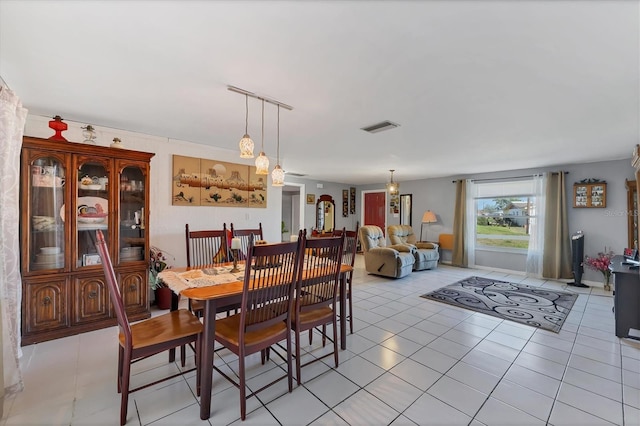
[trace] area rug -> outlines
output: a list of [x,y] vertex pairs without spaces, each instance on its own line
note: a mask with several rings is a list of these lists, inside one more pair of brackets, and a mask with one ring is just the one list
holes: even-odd
[[538,287],[473,276],[421,296],[425,298],[435,300],[500,318],[552,331],[559,332],[578,295],[547,288]]

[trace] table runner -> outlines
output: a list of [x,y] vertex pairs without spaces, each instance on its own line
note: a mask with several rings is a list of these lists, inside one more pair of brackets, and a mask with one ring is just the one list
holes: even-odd
[[187,288],[204,287],[239,281],[244,280],[244,275],[245,263],[238,264],[239,272],[231,273],[233,265],[197,269],[181,272],[175,272],[171,270],[162,271],[158,276],[174,293],[178,294]]

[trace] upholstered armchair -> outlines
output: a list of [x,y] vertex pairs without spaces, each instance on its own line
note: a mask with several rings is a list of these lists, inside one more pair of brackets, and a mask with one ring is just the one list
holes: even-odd
[[415,261],[415,257],[413,253],[416,249],[408,245],[386,245],[386,239],[381,228],[373,225],[365,225],[359,229],[361,245],[364,253],[365,269],[372,274],[395,278],[400,278],[405,276],[412,272]]
[[429,242],[418,242],[414,233],[410,225],[390,225],[388,228],[388,234],[390,242],[395,245],[405,245],[417,248],[414,252],[415,260],[413,270],[435,269],[437,267],[439,256],[438,244]]

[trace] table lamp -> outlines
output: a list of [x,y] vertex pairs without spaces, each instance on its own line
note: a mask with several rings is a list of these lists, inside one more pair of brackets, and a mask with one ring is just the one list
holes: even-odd
[[241,242],[240,238],[236,237],[234,237],[231,241],[231,249],[233,253],[233,268],[230,273],[235,273],[240,272],[237,265],[238,253],[238,251],[241,247]]
[[[422,242],[423,228],[424,223],[428,224],[437,222],[437,217],[435,213],[429,210],[427,210],[423,215],[421,223],[421,234],[420,239]],[[427,230],[427,240],[428,238],[428,228]]]

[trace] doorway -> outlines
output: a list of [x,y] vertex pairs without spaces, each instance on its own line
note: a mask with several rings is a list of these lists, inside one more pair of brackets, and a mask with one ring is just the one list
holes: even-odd
[[382,230],[384,235],[386,235],[386,190],[376,190],[362,191],[362,225],[374,225],[379,226]]
[[282,190],[282,199],[281,220],[283,224],[283,229],[287,231],[282,233],[282,241],[290,241],[291,235],[297,235],[299,230],[304,228],[304,216],[306,195],[305,192],[305,185],[296,183],[286,183]]

